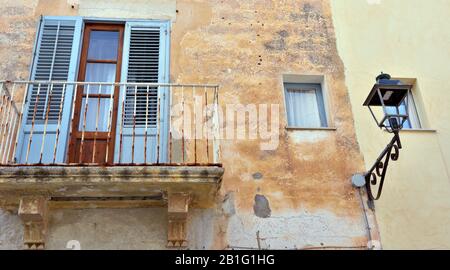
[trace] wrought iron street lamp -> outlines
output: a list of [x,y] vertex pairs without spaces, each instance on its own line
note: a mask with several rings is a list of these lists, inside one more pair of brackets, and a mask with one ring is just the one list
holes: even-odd
[[[379,127],[395,135],[377,159],[373,166],[363,175],[355,175],[352,180],[353,184],[358,187],[366,186],[370,201],[378,200],[381,196],[382,191],[387,170],[390,160],[397,161],[399,157],[399,152],[402,147],[399,135],[399,132],[409,117],[408,113],[409,97],[408,93],[412,90],[412,85],[403,84],[400,80],[393,80],[389,74],[382,73],[376,78],[376,82],[364,103],[369,109],[374,119]],[[377,194],[374,194],[372,188],[378,186]]]

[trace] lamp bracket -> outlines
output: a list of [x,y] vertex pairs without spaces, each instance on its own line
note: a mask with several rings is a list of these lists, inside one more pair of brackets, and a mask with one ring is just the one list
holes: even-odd
[[[393,131],[394,136],[389,144],[385,148],[369,171],[364,175],[366,182],[366,186],[368,194],[370,201],[378,200],[381,196],[385,178],[390,159],[391,161],[397,161],[399,157],[399,152],[402,147],[398,131]],[[378,189],[376,195],[374,195],[372,188],[378,186]]]

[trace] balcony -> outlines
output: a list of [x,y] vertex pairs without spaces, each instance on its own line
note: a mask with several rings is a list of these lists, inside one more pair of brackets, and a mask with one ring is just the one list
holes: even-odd
[[224,172],[220,159],[218,85],[184,84],[74,82],[58,81],[0,81],[0,206],[18,212],[25,224],[25,237],[24,242],[27,247],[42,247],[45,243],[45,232],[48,208],[126,207],[168,206],[169,216],[168,246],[186,246],[185,223],[189,207],[207,208],[212,206]]

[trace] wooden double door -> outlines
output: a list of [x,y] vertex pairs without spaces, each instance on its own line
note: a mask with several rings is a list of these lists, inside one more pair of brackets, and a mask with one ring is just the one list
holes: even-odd
[[68,155],[69,163],[110,164],[114,162],[114,152],[117,124],[120,86],[96,84],[100,82],[107,83],[120,82],[122,57],[123,52],[124,24],[86,24],[83,39],[78,81],[93,84],[81,85],[77,87],[72,124],[72,132],[70,140]]

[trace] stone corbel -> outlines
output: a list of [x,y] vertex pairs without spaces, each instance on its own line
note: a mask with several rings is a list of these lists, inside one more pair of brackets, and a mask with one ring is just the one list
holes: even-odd
[[174,248],[181,247],[187,247],[188,242],[187,239],[187,219],[190,199],[190,195],[187,193],[168,193],[168,247]]
[[24,249],[45,249],[47,229],[48,217],[48,199],[44,197],[24,197],[20,199],[20,203],[19,207],[18,214],[22,221],[24,226],[24,236],[23,241],[24,245]]

